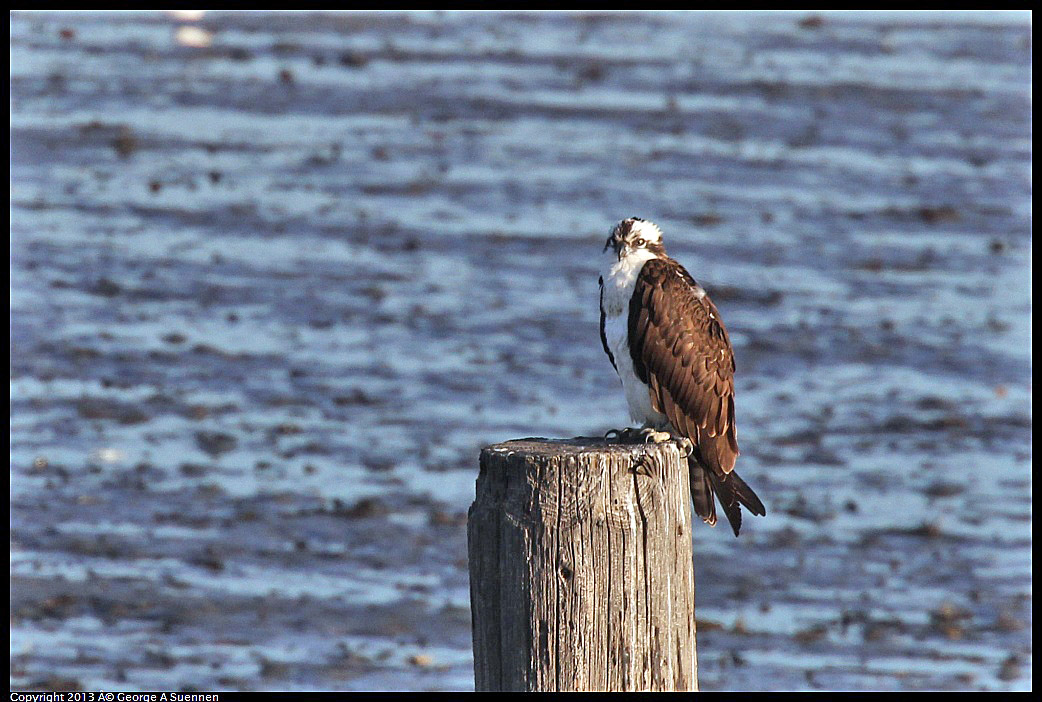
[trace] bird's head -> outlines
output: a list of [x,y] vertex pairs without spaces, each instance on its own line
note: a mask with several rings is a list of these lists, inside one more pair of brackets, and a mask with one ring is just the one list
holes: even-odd
[[619,222],[613,229],[604,246],[604,252],[611,250],[620,261],[632,255],[638,255],[644,258],[662,257],[666,255],[662,240],[662,233],[658,226],[649,221],[634,217],[630,217]]

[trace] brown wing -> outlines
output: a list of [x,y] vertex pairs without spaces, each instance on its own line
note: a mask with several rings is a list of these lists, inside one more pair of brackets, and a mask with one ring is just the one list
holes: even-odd
[[647,261],[638,277],[630,306],[628,326],[631,353],[636,375],[650,386],[651,401],[654,408],[668,417],[675,430],[693,441],[704,465],[726,474],[732,472],[738,453],[734,415],[733,354],[726,330],[714,305],[683,267],[672,259],[664,258]]

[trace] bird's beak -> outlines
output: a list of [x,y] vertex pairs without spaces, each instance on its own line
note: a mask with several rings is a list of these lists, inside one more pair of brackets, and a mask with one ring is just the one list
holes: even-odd
[[622,240],[613,233],[613,234],[609,236],[604,247],[603,251],[607,251],[610,246],[618,256],[623,246]]

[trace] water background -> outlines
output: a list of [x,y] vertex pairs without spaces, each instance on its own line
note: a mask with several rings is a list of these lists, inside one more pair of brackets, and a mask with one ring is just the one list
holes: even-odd
[[1029,689],[1031,676],[1031,28],[1028,14],[499,14],[208,13],[196,21],[148,13],[13,13],[11,31],[11,686],[41,689],[472,689],[465,523],[481,445],[518,437],[596,435],[627,421],[622,391],[597,338],[597,258],[611,225],[627,215],[661,224],[668,250],[711,292],[735,344],[739,470],[767,503],[768,517],[747,520],[742,535],[695,525],[699,677],[702,690],[853,689]]

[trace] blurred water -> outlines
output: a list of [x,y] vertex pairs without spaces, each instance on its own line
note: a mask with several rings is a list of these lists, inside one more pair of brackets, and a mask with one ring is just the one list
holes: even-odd
[[193,24],[160,13],[11,15],[11,524],[12,686],[42,688],[471,689],[465,523],[480,445],[519,436],[599,434],[626,421],[623,395],[598,342],[596,260],[609,227],[625,216],[650,217],[664,228],[668,249],[711,291],[736,345],[740,471],[768,504],[768,518],[749,520],[740,538],[699,525],[695,533],[700,686],[709,689],[1029,689],[1031,672],[1030,19],[1023,14],[335,14],[209,13]]

